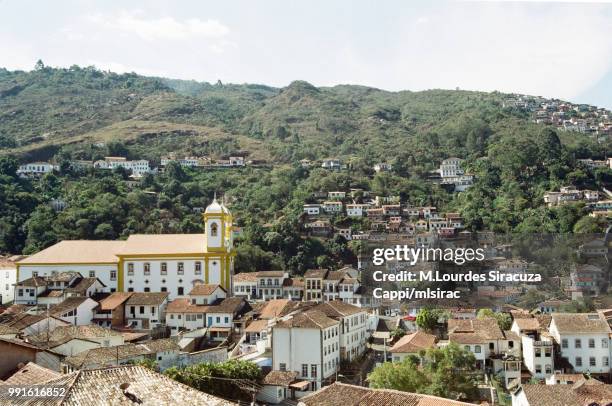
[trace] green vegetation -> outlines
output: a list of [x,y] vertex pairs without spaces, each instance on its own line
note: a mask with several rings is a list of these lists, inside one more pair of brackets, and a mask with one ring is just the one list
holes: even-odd
[[[580,188],[598,189],[610,183],[612,171],[605,168],[588,171],[576,163],[580,157],[603,158],[610,142],[599,143],[583,134],[566,133],[561,137],[547,127],[530,123],[525,113],[502,108],[503,94],[460,91],[389,92],[360,86],[315,87],[305,82],[295,82],[283,89],[254,85],[211,84],[102,72],[92,67],[48,68],[41,61],[33,72],[12,72],[0,69],[0,182],[0,253],[32,253],[64,238],[121,239],[132,233],[201,232],[200,210],[208,204],[215,192],[225,196],[242,229],[236,260],[238,271],[279,268],[302,272],[308,268],[354,262],[359,243],[348,244],[340,237],[328,240],[303,237],[302,204],[312,202],[312,192],[361,188],[377,195],[398,195],[403,204],[437,206],[440,211],[459,211],[469,229],[525,234],[553,232],[589,233],[602,230],[605,224],[588,216],[582,203],[549,208],[543,204],[543,193],[571,182]],[[124,170],[111,173],[72,170],[70,162],[77,159],[93,160],[112,155],[151,160],[154,166],[167,152],[223,158],[240,152],[250,159],[265,160],[270,165],[223,171],[170,168],[166,173],[130,183]],[[427,180],[431,172],[448,156],[464,157],[467,170],[477,176],[474,187],[457,195]],[[33,180],[19,179],[15,174],[16,163],[52,159],[61,166],[61,172]],[[318,167],[301,168],[299,159],[320,159],[338,156],[349,169],[334,173]],[[349,225],[356,231],[369,229],[369,220],[351,221],[341,215],[330,219],[335,227]],[[374,173],[372,166],[379,161],[394,164],[391,172]],[[66,210],[56,213],[48,205],[55,198],[67,202]]]
[[501,312],[495,312],[492,310],[487,308],[479,309],[477,316],[479,319],[490,318],[494,318],[497,322],[500,329],[504,331],[510,329],[512,325],[512,319],[509,313]]
[[220,363],[203,363],[189,366],[182,368],[173,367],[166,370],[164,374],[177,381],[199,390],[210,394],[228,399],[237,400],[248,402],[252,400],[252,395],[242,389],[257,384],[261,377],[261,369],[255,364],[248,361],[230,360]]
[[406,357],[401,363],[393,363],[387,362],[375,368],[373,372],[368,375],[368,380],[372,388],[394,389],[409,392],[433,395],[453,399],[475,399],[477,391],[475,359],[472,353],[452,343],[443,348],[430,349],[416,357]]

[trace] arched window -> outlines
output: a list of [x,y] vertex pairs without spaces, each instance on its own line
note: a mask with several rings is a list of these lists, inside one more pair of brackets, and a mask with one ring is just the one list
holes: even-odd
[[210,234],[212,237],[216,237],[218,233],[218,227],[216,223],[212,223],[210,227]]

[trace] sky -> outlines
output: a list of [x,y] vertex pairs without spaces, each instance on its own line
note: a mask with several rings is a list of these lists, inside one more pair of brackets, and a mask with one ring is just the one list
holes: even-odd
[[512,92],[551,97],[612,108],[612,2],[497,1],[319,0],[165,1],[161,0],[133,1],[56,0],[52,1],[0,0],[0,67],[30,71],[39,58],[48,66],[95,65],[99,69],[211,82],[265,84],[282,88],[294,80],[305,80],[317,86],[356,84],[391,90],[419,90],[436,88]]

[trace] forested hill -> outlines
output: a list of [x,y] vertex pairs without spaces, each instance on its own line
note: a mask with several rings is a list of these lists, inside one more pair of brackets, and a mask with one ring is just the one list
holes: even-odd
[[[583,190],[609,188],[612,178],[610,168],[587,169],[576,161],[581,158],[605,159],[611,139],[534,124],[533,112],[507,103],[514,95],[454,90],[389,92],[361,86],[347,85],[319,88],[298,80],[283,88],[254,85],[215,84],[105,72],[92,68],[49,69],[40,62],[32,72],[12,72],[0,68],[0,253],[34,252],[62,239],[121,238],[136,232],[200,232],[199,210],[207,205],[214,193],[224,194],[244,231],[242,265],[265,268],[281,257],[280,267],[302,270],[351,255],[345,242],[300,239],[302,205],[309,202],[314,192],[360,188],[381,196],[399,195],[404,205],[436,205],[440,211],[459,211],[468,229],[523,233],[546,232],[596,231],[605,227],[605,220],[592,219],[583,203],[547,209],[542,194],[570,183]],[[169,151],[182,155],[222,158],[239,153],[255,160],[264,160],[270,165],[227,171],[199,171],[175,168],[157,176],[145,176],[138,185],[127,185],[125,173],[94,171],[75,173],[65,163],[76,160],[94,160],[110,155],[150,160],[155,167]],[[475,183],[468,191],[454,194],[429,181],[430,172],[451,155],[465,159],[465,170],[475,175]],[[63,168],[57,173],[33,180],[16,177],[17,163],[49,159]],[[319,159],[339,157],[350,169],[334,173],[318,168],[305,169],[296,164],[301,159]],[[379,161],[393,164],[391,172],[375,173],[372,168]],[[56,198],[68,204],[63,211],[50,210],[50,202]],[[347,226],[347,218],[332,218],[333,225]],[[367,229],[368,223],[350,225],[357,231]]]
[[[328,157],[363,157],[373,161],[411,156],[415,164],[436,162],[450,155],[467,158],[484,155],[490,142],[508,132],[535,135],[541,130],[530,125],[527,113],[503,108],[504,94],[461,91],[390,92],[359,86],[337,86],[329,88],[317,88],[305,82],[296,81],[281,89],[258,85],[228,85],[145,77],[134,74],[117,74],[86,68],[52,69],[42,65],[30,72],[11,72],[0,69],[0,146],[25,154],[26,159],[47,159],[66,144],[84,158],[89,158],[84,150],[88,144],[117,140],[130,144],[147,146],[144,157],[155,161],[170,148],[185,153],[220,153],[247,150],[256,157],[286,163],[304,158],[317,159]],[[603,153],[600,147],[594,154]]]

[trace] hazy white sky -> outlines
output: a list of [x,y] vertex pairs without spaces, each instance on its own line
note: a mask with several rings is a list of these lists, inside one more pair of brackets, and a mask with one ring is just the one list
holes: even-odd
[[563,98],[612,108],[612,2],[452,1],[259,0],[175,1],[0,0],[0,67],[30,70],[38,58],[50,66],[91,65],[106,69],[212,82],[255,83],[284,86],[297,78],[319,86],[347,83],[366,85],[390,90],[444,88],[515,92]]

